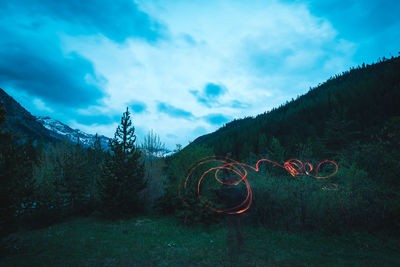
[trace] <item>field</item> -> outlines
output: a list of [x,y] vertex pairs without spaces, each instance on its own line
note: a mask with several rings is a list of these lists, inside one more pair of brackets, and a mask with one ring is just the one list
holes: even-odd
[[116,222],[104,221],[94,218],[78,218],[42,229],[22,232],[12,235],[6,247],[5,254],[0,261],[0,266],[400,266],[400,249],[399,240],[393,237],[375,236],[365,233],[350,233],[338,236],[327,235],[319,232],[287,233],[268,230],[251,226],[244,226],[245,243],[241,251],[231,255],[228,251],[226,243],[226,230],[223,223],[207,227],[185,227],[181,225],[172,217],[153,218],[149,217],[140,217],[127,220],[121,220]]

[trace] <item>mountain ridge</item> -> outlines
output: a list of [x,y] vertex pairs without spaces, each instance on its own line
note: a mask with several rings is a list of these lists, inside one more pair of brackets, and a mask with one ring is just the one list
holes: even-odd
[[[78,137],[81,144],[87,147],[93,145],[95,139],[95,135],[89,134],[77,129],[73,129],[68,125],[47,116],[34,116],[1,88],[0,89],[0,99],[6,112],[6,119],[4,123],[3,128],[19,136],[24,139],[32,139],[36,141],[43,141],[52,143],[65,140],[75,143],[77,143]],[[110,138],[102,135],[98,135],[102,148],[108,150],[108,141]]]
[[21,138],[30,138],[36,140],[42,140],[48,142],[53,142],[63,138],[56,133],[50,131],[44,127],[41,123],[37,122],[35,117],[28,111],[24,108],[15,100],[10,96],[0,87],[0,99],[6,112],[6,119],[2,127],[7,130],[15,134],[20,135]]
[[[87,133],[83,131],[78,129],[74,129],[58,120],[52,118],[48,116],[35,116],[36,120],[42,124],[45,128],[49,130],[65,137],[76,144],[79,136],[79,142],[85,146],[90,146],[94,144],[95,135]],[[103,149],[107,149],[108,145],[109,138],[103,135],[98,135],[99,140],[100,138],[100,143]]]

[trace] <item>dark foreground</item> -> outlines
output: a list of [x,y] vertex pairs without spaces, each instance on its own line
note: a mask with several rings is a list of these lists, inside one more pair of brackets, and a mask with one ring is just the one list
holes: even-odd
[[106,222],[93,218],[80,218],[39,230],[23,232],[10,236],[5,253],[0,260],[0,266],[162,266],[386,266],[400,266],[400,249],[399,240],[393,237],[375,236],[365,233],[354,233],[338,236],[331,236],[316,232],[298,233],[284,233],[248,226],[244,227],[245,244],[242,250],[234,255],[229,255],[226,243],[226,230],[222,224],[209,227],[183,227],[177,223],[175,219],[170,217],[156,218],[143,217],[115,222]]

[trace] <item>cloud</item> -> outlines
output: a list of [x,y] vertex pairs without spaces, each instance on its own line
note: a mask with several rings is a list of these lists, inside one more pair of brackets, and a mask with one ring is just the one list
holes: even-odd
[[208,83],[205,87],[204,89],[204,93],[206,97],[207,97],[210,99],[214,99],[224,94],[227,90],[223,86],[212,83]]
[[110,116],[102,114],[98,114],[100,115],[76,115],[72,117],[76,117],[76,122],[80,124],[90,125],[97,124],[110,124],[121,121],[120,120],[121,116],[118,115]]
[[197,43],[195,39],[189,34],[185,33],[181,34],[182,39],[188,44],[192,46],[195,46]]
[[36,108],[37,109],[42,111],[46,111],[50,113],[54,112],[53,111],[52,109],[47,106],[46,105],[41,99],[37,98],[36,97],[33,101],[33,103]]
[[161,102],[161,103],[158,104],[157,108],[159,112],[164,113],[172,117],[179,118],[189,119],[193,118],[193,114],[190,112],[180,108],[175,107],[166,103]]
[[144,102],[138,101],[132,101],[129,103],[129,107],[133,110],[134,113],[142,113],[146,111],[147,110],[147,106]]
[[[337,0],[330,0],[324,1],[312,0],[307,3],[311,11],[319,15],[328,18],[333,23],[343,36],[349,37],[353,39],[366,38],[371,38],[371,35],[379,34],[383,30],[394,25],[399,25],[398,15],[400,12],[400,3],[396,0],[381,1],[377,0],[368,1],[360,0],[345,1]],[[346,20],[342,18],[346,16]]]
[[220,105],[219,100],[220,96],[224,95],[227,91],[227,90],[223,85],[219,85],[214,83],[207,83],[201,92],[197,90],[191,90],[189,91],[192,95],[196,97],[196,100],[200,103],[208,107],[210,107]]
[[400,2],[396,0],[381,1],[377,0],[366,1],[362,0],[343,1],[339,0],[330,0],[324,1],[312,0],[306,3],[311,12],[330,21],[337,31],[340,38],[350,40],[358,44],[357,49],[354,54],[354,58],[357,63],[377,61],[378,57],[384,56],[389,57],[396,54],[398,50],[400,39],[400,35],[398,30],[400,27],[400,22],[398,18],[400,11]]
[[164,36],[166,31],[164,26],[150,17],[138,8],[137,4],[131,0],[107,1],[109,0],[87,0],[83,1],[79,0],[58,1],[46,0],[32,0],[6,1],[0,6],[5,12],[18,12],[34,18],[38,17],[51,19],[59,25],[65,23],[63,29],[68,33],[74,35],[85,35],[102,34],[120,44],[130,37],[139,37],[151,42],[156,41]]
[[233,100],[230,104],[231,107],[237,109],[245,109],[250,107],[251,105],[244,103],[243,103],[238,100]]
[[[0,1],[0,66],[0,85],[6,88],[13,88],[22,90],[33,96],[38,96],[48,105],[54,104],[69,107],[82,107],[96,104],[105,97],[104,88],[107,80],[95,70],[93,63],[74,50],[66,50],[61,37],[66,34],[78,36],[87,35],[101,35],[120,43],[131,37],[140,38],[152,43],[165,36],[166,31],[165,27],[140,10],[135,2],[130,0],[110,1],[95,0],[81,1],[76,0],[56,2],[48,0],[33,0],[9,1]],[[145,106],[136,104],[133,108],[140,112],[144,111]]]
[[51,103],[77,107],[92,104],[105,96],[101,88],[105,81],[103,77],[95,72],[92,63],[78,54],[73,52],[65,54],[60,48],[57,39],[54,39],[52,34],[48,35],[29,29],[4,30],[4,21],[0,20],[0,85],[6,88],[16,88],[25,91],[31,95],[40,97],[43,101]]
[[[160,40],[155,44],[132,38],[126,41],[123,46],[110,41],[104,37],[69,37],[63,40],[68,50],[76,51],[93,62],[98,72],[105,75],[108,82],[107,91],[111,97],[104,99],[109,111],[113,112],[133,99],[146,103],[146,111],[135,117],[135,127],[146,129],[155,129],[161,137],[167,139],[167,134],[174,134],[180,137],[176,140],[166,141],[169,146],[175,142],[185,144],[187,140],[195,140],[197,134],[193,129],[201,127],[206,130],[200,134],[213,131],[230,119],[256,115],[278,106],[287,100],[305,92],[312,86],[332,76],[332,69],[325,69],[325,63],[335,62],[334,73],[346,70],[351,61],[353,47],[338,42],[337,33],[328,20],[311,15],[305,5],[300,3],[282,4],[277,1],[247,4],[236,2],[207,2],[201,5],[197,2],[162,1],[137,1],[140,8],[151,17],[163,23],[168,30],[169,38]],[[153,104],[156,99],[162,99],[162,102]],[[172,132],[171,125],[175,128]]]
[[[400,38],[398,23],[399,3],[391,1],[389,5],[382,2],[354,0],[347,3],[337,0],[318,1],[314,0],[286,1],[281,0],[244,2],[238,1],[187,1],[147,0],[95,1],[5,0],[0,2],[0,86],[10,89],[39,115],[53,110],[50,116],[90,132],[97,131],[102,134],[112,136],[121,115],[128,105],[133,112],[133,123],[137,129],[138,140],[150,129],[154,129],[171,149],[177,143],[185,144],[202,134],[214,131],[228,120],[262,113],[304,93],[311,87],[353,66],[372,61],[383,56],[397,55]],[[33,102],[37,97],[43,104]]]
[[204,117],[206,121],[212,124],[217,125],[222,125],[222,124],[227,122],[232,119],[222,114],[210,114]]

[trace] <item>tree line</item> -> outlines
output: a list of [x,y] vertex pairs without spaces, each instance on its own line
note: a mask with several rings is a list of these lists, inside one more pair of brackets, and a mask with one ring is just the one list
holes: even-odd
[[[94,212],[108,218],[120,218],[134,215],[145,211],[145,189],[149,175],[145,169],[146,159],[145,153],[136,143],[135,129],[132,123],[128,107],[122,117],[113,137],[109,143],[109,151],[102,148],[97,134],[94,143],[90,148],[83,148],[78,139],[76,144],[67,141],[50,144],[39,143],[34,145],[33,140],[21,142],[20,137],[1,129],[0,134],[0,226],[2,236],[21,227],[38,227],[59,221],[74,215],[90,215]],[[157,145],[157,149],[164,147],[157,135],[152,132],[145,138],[148,148]],[[6,114],[0,103],[0,125],[4,122]]]

